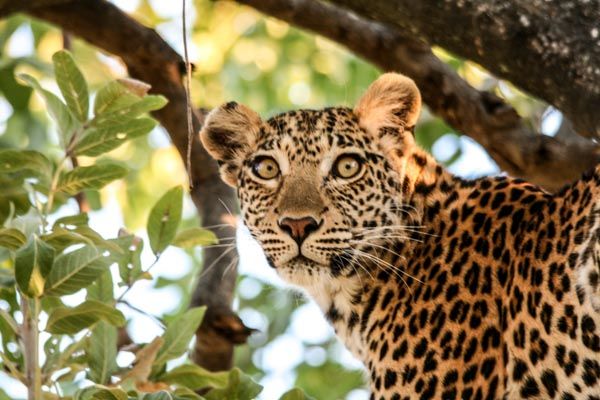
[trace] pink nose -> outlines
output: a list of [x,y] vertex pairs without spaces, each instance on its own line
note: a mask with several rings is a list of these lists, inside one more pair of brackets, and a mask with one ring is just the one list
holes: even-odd
[[314,218],[310,217],[305,217],[296,219],[292,218],[284,217],[279,222],[279,227],[289,235],[298,243],[299,247],[309,234],[315,231],[319,228],[319,224]]

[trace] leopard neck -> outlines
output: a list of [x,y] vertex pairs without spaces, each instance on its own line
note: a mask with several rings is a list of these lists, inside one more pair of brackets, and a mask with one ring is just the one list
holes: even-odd
[[[309,294],[318,304],[338,335],[355,356],[366,363],[365,355],[369,344],[364,342],[368,336],[368,329],[372,328],[369,317],[376,301],[387,282],[398,280],[407,280],[401,284],[413,284],[407,276],[399,276],[399,271],[392,271],[392,266],[396,267],[402,257],[409,258],[413,247],[418,241],[405,240],[390,244],[390,251],[378,255],[379,261],[391,268],[381,268],[377,261],[358,264],[352,260],[352,268],[346,268],[345,273],[334,277],[324,275],[317,285],[305,288]],[[411,212],[406,213],[411,220],[402,223],[409,225],[421,225],[431,219],[432,210],[439,209],[451,190],[452,181],[456,179],[423,150],[415,147],[411,152],[395,159],[397,169],[400,173],[399,192],[399,203],[408,207]]]
[[457,178],[447,171],[430,155],[419,147],[414,146],[400,156],[392,159],[399,174],[398,203],[407,210],[405,214],[408,219],[405,224],[421,225],[429,219],[428,215],[434,210],[438,209],[450,194]]

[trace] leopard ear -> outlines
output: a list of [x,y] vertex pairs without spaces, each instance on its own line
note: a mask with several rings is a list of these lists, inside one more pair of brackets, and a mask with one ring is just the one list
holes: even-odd
[[234,102],[229,102],[217,108],[210,112],[200,133],[200,138],[207,152],[219,162],[221,176],[224,181],[232,186],[236,186],[238,172],[246,156],[251,152],[255,145],[259,135],[262,123],[259,115],[247,107]]
[[359,101],[354,111],[357,116],[362,127],[377,137],[382,137],[386,133],[392,131],[397,132],[412,131],[420,114],[421,104],[421,95],[413,80],[403,75],[395,73],[386,73],[373,82]]

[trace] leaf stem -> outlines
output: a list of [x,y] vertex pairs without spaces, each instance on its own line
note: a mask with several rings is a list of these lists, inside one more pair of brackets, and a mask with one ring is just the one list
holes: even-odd
[[[135,283],[135,281],[131,283],[130,283],[122,294],[115,300],[115,304],[121,302],[125,296],[132,288]],[[161,254],[160,253],[156,255],[155,259],[151,265],[144,271],[141,273],[149,273],[152,268],[156,265],[160,258]]]
[[[84,191],[81,192],[77,193],[75,196],[79,209],[80,213],[86,213],[90,211],[90,206],[87,198]],[[71,154],[70,158],[72,165],[74,169],[78,167],[79,165],[77,157]]]
[[59,163],[53,175],[51,185],[49,189],[48,198],[44,212],[45,217],[44,219],[46,220],[51,211],[54,199],[55,193],[57,188],[60,175],[65,165],[66,155]]
[[23,323],[21,326],[21,337],[23,338],[25,362],[26,379],[28,392],[28,400],[38,400],[42,398],[41,385],[42,387],[41,371],[39,363],[39,332],[38,319],[40,307],[40,300],[36,298],[30,300],[21,295],[21,309],[23,313]]

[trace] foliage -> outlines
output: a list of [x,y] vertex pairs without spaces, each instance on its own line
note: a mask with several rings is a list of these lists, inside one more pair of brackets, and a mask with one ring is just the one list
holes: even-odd
[[[9,209],[0,232],[0,245],[4,250],[5,261],[2,273],[1,298],[10,306],[0,312],[2,343],[0,368],[27,386],[30,398],[107,399],[219,399],[243,400],[254,398],[263,388],[239,370],[214,374],[191,363],[169,368],[167,363],[184,355],[204,315],[205,308],[191,308],[170,321],[165,327],[164,334],[145,344],[137,344],[135,362],[123,367],[117,365],[118,330],[127,324],[124,315],[116,306],[121,304],[124,294],[140,280],[148,277],[152,266],[142,269],[138,250],[142,245],[141,239],[122,231],[118,238],[106,239],[89,227],[87,214],[83,213],[55,218],[60,206],[78,194],[91,189],[99,189],[127,174],[127,169],[117,164],[99,161],[87,166],[78,166],[75,156],[81,154],[99,156],[128,140],[129,127],[135,127],[136,135],[145,135],[154,127],[154,121],[140,115],[165,105],[163,97],[131,92],[127,82],[112,81],[98,91],[93,104],[94,115],[89,117],[90,99],[86,80],[68,52],[60,51],[53,56],[56,79],[64,101],[43,88],[31,75],[21,75],[20,79],[33,88],[45,99],[50,114],[61,131],[62,156],[59,161],[32,150],[0,150],[0,167],[12,186],[21,187],[26,194],[18,210],[11,199],[1,194]],[[148,218],[149,241],[156,258],[179,236],[178,246],[211,244],[215,239],[208,230],[190,229],[177,233],[181,218],[183,190],[177,185],[161,197],[152,209]],[[122,295],[115,297],[113,279],[109,266],[119,264],[120,285],[127,287]],[[86,300],[73,307],[63,304],[65,296],[84,291]],[[82,372],[91,384],[68,386]],[[38,343],[42,343],[45,355],[43,364],[38,353]],[[203,398],[193,390],[209,388]]]

